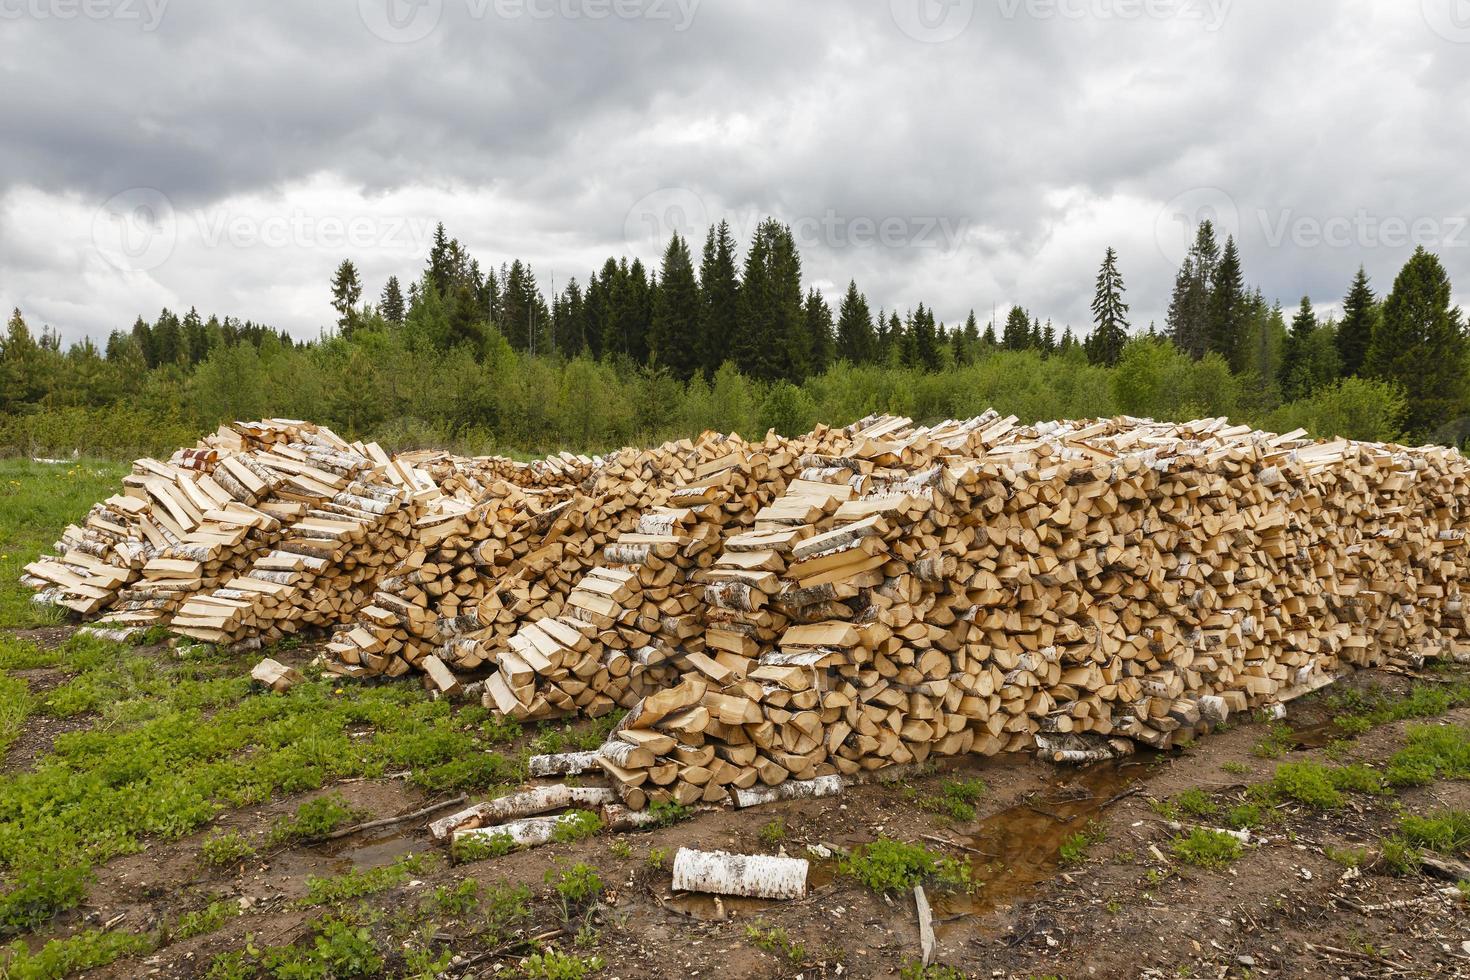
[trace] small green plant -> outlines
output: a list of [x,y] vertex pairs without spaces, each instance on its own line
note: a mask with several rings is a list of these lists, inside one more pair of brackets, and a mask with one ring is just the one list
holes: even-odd
[[1246,762],[1235,760],[1225,762],[1221,766],[1222,770],[1233,775],[1243,775],[1248,774],[1252,769]]
[[1450,855],[1470,853],[1470,812],[1447,810],[1424,816],[1406,816],[1401,819],[1400,832],[1404,840],[1417,847]]
[[509,834],[497,833],[488,835],[463,835],[456,838],[451,845],[450,852],[451,858],[456,864],[465,863],[503,856],[517,848],[514,840]]
[[972,872],[969,862],[945,858],[918,844],[910,844],[881,836],[843,861],[840,866],[842,873],[855,878],[871,890],[878,892],[894,892],[904,890],[929,879],[952,888],[966,890],[972,886]]
[[284,816],[277,821],[270,834],[271,843],[276,844],[317,839],[345,826],[358,817],[358,812],[351,808],[340,794],[334,793],[315,798],[299,805],[293,816]]
[[532,914],[532,893],[529,887],[522,885],[496,885],[485,889],[481,896],[480,903],[486,941],[493,945],[502,941],[510,934],[529,920]]
[[1392,836],[1383,839],[1380,844],[1380,858],[1383,865],[1390,873],[1402,875],[1417,874],[1421,868],[1422,860],[1420,853],[1412,844],[1400,837]]
[[1250,829],[1262,826],[1268,821],[1270,813],[1261,803],[1243,803],[1232,807],[1226,812],[1225,820],[1233,829]]
[[1390,759],[1386,771],[1387,782],[1394,786],[1410,786],[1425,785],[1439,778],[1458,779],[1470,778],[1470,726],[1415,725],[1409,729],[1405,746]]
[[1295,742],[1295,738],[1290,727],[1280,723],[1275,723],[1269,727],[1266,738],[1253,747],[1252,752],[1258,757],[1268,759],[1278,759],[1290,752]]
[[569,921],[575,912],[595,899],[602,893],[604,885],[596,869],[589,865],[580,862],[565,870],[548,869],[545,875],[546,882],[553,885],[553,889],[559,897],[564,921]]
[[1078,864],[1086,859],[1087,853],[1092,846],[1105,840],[1105,831],[1101,824],[1091,822],[1082,830],[1070,835],[1062,842],[1059,853],[1062,863],[1066,865]]
[[975,816],[975,803],[989,790],[981,779],[960,780],[946,780],[942,783],[939,795],[924,798],[919,801],[920,807],[931,812],[940,812],[956,820],[965,821],[973,820]]
[[1291,801],[1316,809],[1333,809],[1345,804],[1344,791],[1382,793],[1387,791],[1383,777],[1367,766],[1359,765],[1332,767],[1309,761],[1281,764],[1269,782],[1252,788],[1250,795],[1257,801],[1268,804]]
[[440,919],[450,919],[468,916],[479,907],[481,887],[480,883],[473,879],[464,879],[455,884],[438,886],[421,901],[421,907]]
[[578,955],[562,953],[555,950],[548,950],[531,954],[521,965],[521,974],[530,980],[582,980],[604,968],[604,961],[598,956],[583,957]]
[[622,838],[619,838],[612,841],[609,845],[609,851],[616,857],[620,859],[629,859],[632,855],[632,846],[628,841]]
[[155,948],[157,942],[152,935],[94,930],[87,930],[66,938],[51,940],[34,953],[19,939],[0,951],[0,975],[10,980],[43,980],[76,975],[85,970],[109,964],[124,956],[145,954]]
[[181,916],[169,931],[173,940],[183,940],[216,931],[229,919],[240,914],[240,906],[235,902],[219,900],[212,902],[204,908],[187,913]]
[[646,860],[647,866],[652,870],[662,870],[666,865],[668,858],[668,851],[664,848],[651,848],[648,852]]
[[1188,864],[1209,869],[1216,869],[1224,867],[1242,855],[1242,843],[1233,836],[1224,832],[1195,827],[1188,836],[1176,836],[1171,843],[1171,849],[1176,857]]
[[788,832],[784,818],[777,816],[761,827],[758,833],[759,841],[769,847],[776,847],[786,840]]
[[1328,846],[1323,849],[1324,855],[1335,862],[1349,868],[1357,868],[1366,863],[1370,856],[1366,848],[1341,848]]
[[422,872],[429,863],[426,858],[409,855],[392,864],[364,871],[354,869],[342,875],[324,878],[307,876],[307,895],[300,901],[303,906],[341,905],[349,901],[386,890],[407,881],[410,875]]
[[216,832],[205,840],[201,846],[201,858],[209,866],[219,868],[237,865],[256,856],[256,850],[238,831]]
[[1178,795],[1176,799],[1180,810],[1185,815],[1198,819],[1209,819],[1218,815],[1221,808],[1205,790],[1197,788],[1192,788]]
[[596,813],[588,810],[573,810],[559,819],[552,833],[553,842],[572,843],[589,838],[597,834],[603,828],[603,822]]
[[673,800],[653,802],[649,807],[649,812],[658,827],[667,827],[692,818],[696,812],[693,807],[680,804]]
[[747,926],[746,933],[747,937],[752,944],[765,951],[784,956],[794,967],[804,962],[807,955],[804,945],[791,939],[784,928],[756,923]]

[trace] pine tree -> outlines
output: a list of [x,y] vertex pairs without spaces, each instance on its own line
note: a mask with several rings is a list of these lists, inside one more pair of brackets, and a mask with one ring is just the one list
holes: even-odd
[[1117,266],[1117,253],[1112,247],[1108,247],[1096,281],[1095,295],[1091,307],[1094,319],[1094,329],[1087,339],[1086,350],[1090,363],[1111,367],[1116,365],[1126,343],[1130,326],[1127,316],[1129,307],[1123,300],[1123,293],[1127,290]]
[[178,317],[166,308],[161,311],[160,316],[152,327],[153,344],[157,360],[155,366],[180,365],[185,359],[182,330]]
[[664,253],[659,279],[660,283],[654,297],[652,322],[650,327],[648,344],[652,363],[665,367],[682,380],[687,380],[700,366],[697,346],[700,314],[700,293],[687,243],[676,231],[671,237]]
[[1000,345],[996,335],[994,322],[992,320],[988,322],[987,327],[982,337],[982,345],[986,353],[994,352]]
[[1409,433],[1418,440],[1431,437],[1436,429],[1459,414],[1463,406],[1463,381],[1468,347],[1459,309],[1451,306],[1451,283],[1438,257],[1419,246],[1398,275],[1383,305],[1381,321],[1374,332],[1365,366],[1371,376],[1399,384],[1407,394],[1408,408],[1405,424]]
[[1210,302],[1220,256],[1212,222],[1206,220],[1198,227],[1195,241],[1177,276],[1167,318],[1167,332],[1177,347],[1198,359],[1210,350]]
[[810,353],[809,371],[811,375],[821,374],[831,366],[835,357],[835,340],[833,334],[833,320],[831,308],[824,298],[814,289],[809,289],[807,296],[804,313],[805,328],[807,333]]
[[8,322],[6,335],[0,343],[0,392],[0,408],[8,409],[39,400],[45,390],[41,368],[41,351],[19,309],[15,308]]
[[711,377],[730,355],[730,345],[737,328],[740,284],[737,273],[735,253],[737,246],[727,222],[722,221],[719,225],[710,227],[703,250],[700,274],[700,294],[701,308],[697,346],[699,366]]
[[870,362],[874,357],[876,340],[872,318],[866,299],[857,289],[855,280],[851,280],[841,305],[837,326],[836,357],[856,365]]
[[1018,351],[1027,349],[1030,345],[1030,318],[1026,311],[1018,306],[1013,306],[1010,311],[1005,323],[1002,339],[1002,346],[1007,350]]
[[1057,341],[1057,336],[1052,322],[1049,317],[1042,329],[1041,338],[1041,350],[1045,356],[1049,356],[1056,351]]
[[454,251],[448,238],[443,222],[439,222],[436,228],[425,275],[428,282],[443,296],[449,291],[454,277]]
[[1343,318],[1338,327],[1336,338],[1342,373],[1347,376],[1358,376],[1363,370],[1368,351],[1372,342],[1374,328],[1378,319],[1377,302],[1364,268],[1360,266],[1344,302]]
[[332,282],[332,305],[338,316],[337,322],[339,330],[344,337],[350,336],[357,324],[359,314],[356,308],[363,292],[356,268],[350,260],[344,259],[337,269]]
[[962,330],[956,332],[957,337],[956,350],[956,363],[971,364],[978,358],[981,342],[981,337],[975,312],[971,309]]
[[1064,330],[1063,334],[1059,343],[1058,352],[1063,355],[1069,353],[1076,345],[1076,341],[1069,325]]
[[1230,365],[1232,370],[1239,371],[1241,367],[1242,344],[1249,307],[1249,300],[1245,289],[1239,254],[1232,235],[1227,240],[1225,250],[1213,274],[1208,307],[1208,328],[1209,350],[1220,354]]
[[390,276],[386,283],[382,294],[379,311],[385,320],[392,324],[402,326],[405,314],[404,299],[399,282],[396,276]]

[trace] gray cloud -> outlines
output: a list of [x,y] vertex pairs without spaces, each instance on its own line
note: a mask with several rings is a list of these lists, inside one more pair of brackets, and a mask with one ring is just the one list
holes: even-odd
[[[749,229],[766,213],[797,226],[809,282],[834,293],[855,277],[876,308],[930,303],[947,322],[1017,302],[1060,324],[1086,327],[1092,277],[1106,245],[1118,246],[1137,327],[1163,317],[1183,221],[1220,212],[1241,239],[1248,278],[1272,298],[1336,303],[1360,261],[1383,290],[1418,240],[1440,252],[1464,295],[1470,282],[1470,186],[1462,175],[1470,139],[1462,127],[1470,30],[1459,31],[1451,0],[1377,4],[1364,0],[813,0],[781,5],[744,0],[340,0],[319,4],[96,0],[104,17],[60,17],[79,0],[0,0],[0,300],[76,339],[104,334],[165,303],[270,321],[308,337],[330,319],[326,281],[343,256],[358,260],[372,293],[387,274],[415,275],[423,260],[422,229],[441,219],[489,266],[520,256],[560,282],[585,275],[610,253],[657,258],[657,234],[629,234],[675,213]],[[107,201],[134,188],[157,188],[170,210],[137,219],[172,233],[171,248],[118,262],[116,215],[96,216]]]

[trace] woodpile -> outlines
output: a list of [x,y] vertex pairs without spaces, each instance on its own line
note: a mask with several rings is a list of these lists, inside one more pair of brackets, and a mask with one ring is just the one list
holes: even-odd
[[1464,599],[1470,468],[1456,451],[1273,435],[1213,418],[1179,425],[1128,418],[1025,425],[994,414],[927,427],[881,416],[792,439],[714,435],[594,458],[563,454],[534,464],[416,452],[393,458],[310,425],[280,420],[232,426],[166,462],[140,461],[123,487],[26,572],[44,599],[121,626],[166,623],[177,632],[218,642],[267,640],[307,626],[336,626],[327,666],[344,674],[422,674],[438,691],[457,693],[473,671],[487,707],[520,720],[628,711],[598,751],[542,760],[546,776],[598,768],[623,805],[722,803],[824,794],[867,772],[948,755],[1038,749],[1054,761],[1095,761],[1142,744],[1163,748],[1207,732],[1235,713],[1295,698],[1355,668],[1434,657],[1470,658]]

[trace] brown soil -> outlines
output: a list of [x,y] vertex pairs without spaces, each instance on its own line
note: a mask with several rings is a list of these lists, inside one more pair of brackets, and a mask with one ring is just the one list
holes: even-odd
[[[665,829],[549,846],[456,867],[443,861],[409,884],[365,900],[389,916],[435,886],[470,878],[486,883],[526,883],[538,896],[533,934],[562,926],[545,880],[548,870],[581,860],[598,868],[607,887],[604,904],[592,914],[605,978],[776,977],[892,977],[918,956],[918,932],[911,895],[877,896],[838,872],[835,857],[814,857],[809,897],[784,903],[671,894],[669,870],[649,863],[653,848],[671,857],[680,846],[809,856],[809,847],[831,856],[884,835],[922,843],[950,857],[972,859],[980,884],[971,896],[931,890],[941,962],[978,977],[1470,977],[1470,904],[1442,882],[1348,869],[1324,856],[1325,847],[1372,846],[1396,823],[1396,806],[1418,813],[1449,806],[1470,810],[1470,784],[1445,782],[1321,815],[1288,809],[1223,872],[1201,871],[1164,859],[1175,831],[1149,804],[1195,786],[1226,794],[1268,777],[1277,763],[1252,754],[1266,729],[1246,723],[1182,751],[1078,770],[1017,758],[955,760],[901,783],[857,785],[838,798],[707,813]],[[211,827],[177,841],[161,842],[101,867],[83,908],[56,921],[52,936],[106,923],[136,932],[223,898],[245,909],[213,934],[168,944],[147,958],[121,961],[89,975],[109,978],[199,976],[217,952],[302,940],[320,909],[297,908],[308,878],[388,865],[407,853],[439,853],[420,820],[327,844],[267,849],[263,841],[276,819],[316,793],[223,814]],[[339,792],[369,819],[409,812],[434,801],[400,779],[340,782],[321,792]],[[973,821],[959,822],[918,806],[948,779],[974,777],[989,786]],[[201,841],[218,829],[237,830],[255,843],[262,855],[235,868],[211,870],[198,858]],[[1300,746],[1290,759],[1325,759],[1322,707],[1304,703],[1292,712]],[[1343,761],[1381,761],[1401,743],[1408,723],[1395,723],[1356,738]],[[5,768],[30,765],[63,727],[37,717],[11,752]],[[752,923],[781,928],[804,952],[796,959],[758,948],[746,934]],[[1079,864],[1062,864],[1061,843],[1095,821],[1106,835]],[[449,976],[513,976],[518,949],[452,969]],[[1402,676],[1374,673],[1351,683],[1403,686]],[[788,831],[783,841],[762,840],[761,830],[779,817]],[[467,960],[485,952],[471,937],[459,952]],[[48,671],[23,673],[37,687],[54,682]],[[1470,709],[1458,709],[1443,720],[1470,723]],[[632,855],[618,858],[613,841],[626,841]]]

